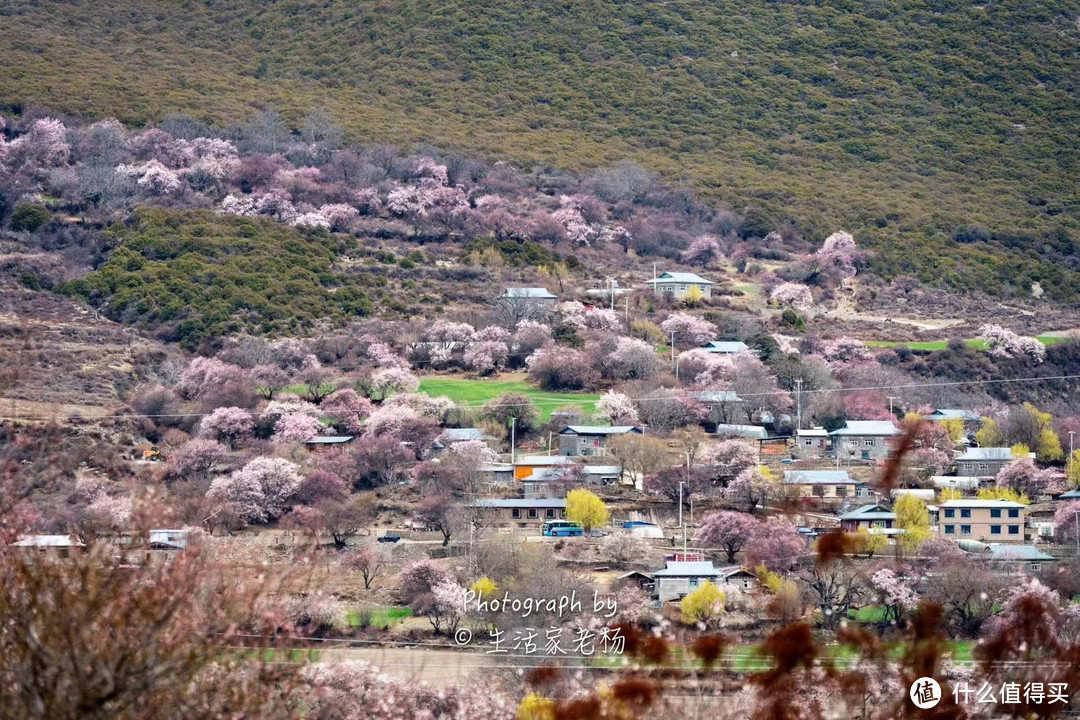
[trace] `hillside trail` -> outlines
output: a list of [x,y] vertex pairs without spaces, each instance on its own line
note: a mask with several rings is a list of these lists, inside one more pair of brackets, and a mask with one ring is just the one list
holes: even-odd
[[962,324],[964,320],[956,318],[914,318],[890,315],[886,316],[863,313],[858,311],[856,305],[856,298],[859,286],[857,278],[844,278],[835,295],[835,306],[823,314],[839,318],[866,322],[885,323],[894,323],[913,326],[923,330],[938,330]]

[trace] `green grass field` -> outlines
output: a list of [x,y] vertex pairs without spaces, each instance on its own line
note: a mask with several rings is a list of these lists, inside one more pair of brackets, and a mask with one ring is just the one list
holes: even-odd
[[445,396],[459,404],[477,408],[487,401],[509,392],[520,393],[527,396],[535,403],[542,422],[548,422],[552,411],[562,406],[573,405],[580,406],[587,415],[595,412],[595,403],[600,397],[596,394],[554,393],[538,389],[521,380],[491,380],[437,377],[430,377],[420,380],[420,391],[434,397]]
[[[901,341],[865,341],[866,345],[872,347],[888,348],[905,347],[912,350],[923,350],[928,351],[941,350],[947,348],[948,340],[938,341],[909,342]],[[1065,340],[1066,338],[1055,336],[1038,336],[1037,339],[1045,345],[1053,344]],[[977,339],[966,339],[964,344],[977,349],[985,349],[986,345],[984,341]]]
[[[772,668],[772,661],[762,654],[761,645],[738,645],[725,648],[722,665],[737,673],[761,672]],[[946,653],[956,662],[970,662],[973,658],[974,642],[960,641],[945,642]],[[841,668],[845,667],[845,661],[853,660],[858,654],[854,647],[845,645],[827,645],[824,653],[831,659],[836,660]],[[674,648],[668,666],[700,668],[701,664],[683,648]],[[609,656],[599,656],[589,661],[592,666],[612,667],[621,665],[621,659]],[[904,654],[905,645],[901,643],[886,643],[890,656],[898,658]]]
[[[403,621],[412,615],[412,609],[404,607],[378,607],[370,610],[370,620],[366,624],[371,627],[382,628]],[[350,626],[358,626],[362,625],[360,609],[352,609],[347,614],[347,621]]]

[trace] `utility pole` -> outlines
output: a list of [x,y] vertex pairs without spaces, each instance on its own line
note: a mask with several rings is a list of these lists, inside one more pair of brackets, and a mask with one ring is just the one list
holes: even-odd
[[625,321],[629,329],[629,295],[625,299]]
[[1069,437],[1069,455],[1066,464],[1066,471],[1068,476],[1070,471],[1076,471],[1073,466],[1075,461],[1073,456],[1074,450],[1074,439],[1075,431],[1068,431]]
[[887,398],[889,401],[889,411],[891,415],[894,414],[893,405],[893,401],[900,398],[894,396],[888,396]]
[[801,389],[803,380],[800,377],[795,380],[796,389],[797,411],[797,421],[796,430],[801,429]]
[[673,330],[670,335],[671,335],[670,341],[671,349],[671,357],[672,367],[675,368],[675,333]]
[[511,430],[511,465],[515,464],[516,460],[516,417],[511,416],[510,420]]
[[614,309],[615,289],[615,282],[614,278],[609,278],[610,288],[610,309],[612,310]]
[[683,521],[683,487],[686,483],[681,481],[679,484],[679,523],[682,529],[683,537],[683,559],[685,560],[687,549],[687,544],[686,527]]

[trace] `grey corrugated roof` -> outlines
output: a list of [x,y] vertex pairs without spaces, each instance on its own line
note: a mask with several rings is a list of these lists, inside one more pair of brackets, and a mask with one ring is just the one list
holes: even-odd
[[814,428],[800,429],[796,430],[796,435],[802,437],[828,437],[829,433],[825,428],[819,427]]
[[712,341],[703,348],[711,353],[722,354],[733,354],[741,352],[748,352],[750,347],[740,341]]
[[1029,561],[1034,560],[1051,561],[1056,559],[1056,558],[1043,552],[1034,546],[1028,545],[988,545],[989,553],[993,559],[1013,559]]
[[760,439],[765,439],[768,435],[767,430],[763,427],[751,425],[727,424],[717,424],[715,430],[715,435],[730,435]]
[[922,418],[929,420],[952,419],[959,419],[967,421],[976,421],[980,420],[979,415],[964,409],[948,408],[940,408],[927,415]]
[[861,436],[868,435],[875,436],[900,434],[900,432],[891,421],[863,421],[849,420],[844,428],[840,428],[831,432],[830,435],[843,436]]
[[664,569],[652,573],[654,577],[679,577],[710,576],[719,577],[721,573],[713,564],[711,561],[669,561]]
[[559,434],[566,434],[573,433],[579,435],[609,435],[624,434],[630,432],[641,432],[635,426],[598,426],[576,425],[570,425],[561,430]]
[[862,506],[854,510],[840,516],[841,520],[879,520],[895,519],[895,512],[884,510],[876,504]]
[[522,499],[489,499],[476,500],[469,505],[475,507],[506,508],[566,508],[566,499],[548,498]]
[[11,544],[15,547],[83,547],[84,544],[72,538],[72,535],[28,535]]
[[486,441],[492,438],[482,430],[478,428],[449,428],[444,430],[440,437],[453,442],[459,441],[476,440]]
[[979,447],[977,448],[970,448],[960,455],[956,457],[956,460],[1009,460],[1013,459],[1011,448],[1007,447]]
[[1057,499],[1066,499],[1064,500],[1080,499],[1080,488],[1069,491],[1058,496],[1057,495]]
[[544,299],[556,299],[557,297],[545,288],[525,287],[506,287],[506,297],[515,298]]
[[717,403],[740,402],[742,399],[733,391],[697,391],[688,393],[689,397],[703,403]]
[[856,480],[852,479],[846,470],[797,470],[784,472],[784,482],[790,484],[859,484]]
[[694,273],[684,272],[665,272],[656,278],[647,281],[648,284],[667,282],[707,284],[714,284],[713,282],[701,277]]
[[341,444],[349,442],[353,440],[355,436],[315,436],[305,441],[305,444]]

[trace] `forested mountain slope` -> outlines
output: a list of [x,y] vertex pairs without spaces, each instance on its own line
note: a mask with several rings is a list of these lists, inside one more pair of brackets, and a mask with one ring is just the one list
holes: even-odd
[[1077,105],[1077,2],[1040,2],[796,2],[671,0],[663,2],[512,0],[249,1],[105,0],[58,2],[11,1],[0,7],[0,46],[4,46],[0,107],[10,114],[36,104],[87,117],[115,116],[135,126],[181,111],[218,123],[243,122],[256,107],[273,106],[295,121],[311,107],[325,107],[360,142],[423,143],[525,163],[542,162],[572,168],[600,167],[629,157],[745,212],[766,231],[790,220],[808,237],[823,236],[837,226],[851,227],[878,251],[875,261],[884,274],[906,272],[947,279],[956,287],[978,288],[982,276],[1016,272],[1016,254],[1033,262],[1015,286],[1037,279],[1051,285],[1074,253],[1079,213],[1075,196],[1080,112]]

